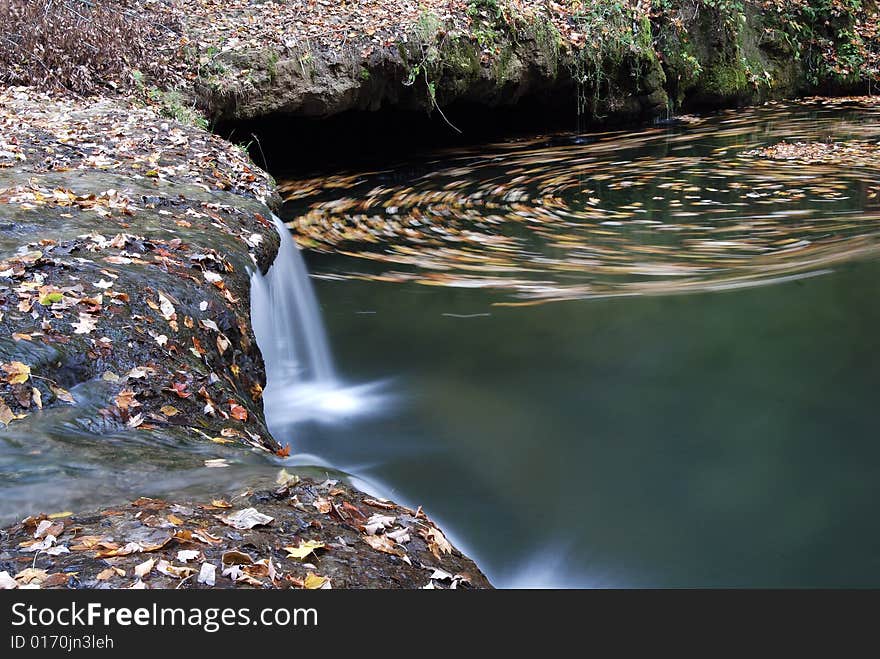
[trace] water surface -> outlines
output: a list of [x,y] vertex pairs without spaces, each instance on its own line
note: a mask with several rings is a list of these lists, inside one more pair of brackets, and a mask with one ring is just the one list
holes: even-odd
[[[385,381],[391,401],[370,416],[276,428],[289,433],[297,447],[381,483],[395,497],[427,507],[499,585],[635,586],[880,586],[880,531],[877,527],[880,463],[875,407],[880,348],[880,262],[877,255],[876,167],[870,156],[880,135],[876,112],[841,107],[777,106],[707,118],[684,126],[596,136],[554,136],[434,155],[396,168],[293,181],[285,216],[311,250],[308,255],[339,369],[351,382]],[[764,159],[753,152],[774,144],[807,141],[845,146],[845,162]]]
[[[837,101],[831,104],[779,105],[688,120],[680,125],[586,135],[554,135],[431,154],[392,166],[288,181],[285,217],[297,231],[321,304],[341,390],[312,392],[321,405],[268,411],[273,432],[321,477],[335,467],[356,475],[377,492],[426,509],[498,585],[605,586],[880,586],[880,460],[876,408],[880,315],[878,159],[880,116],[873,108]],[[166,433],[109,433],[89,424],[102,400],[97,381],[77,388],[79,407],[47,410],[0,431],[0,520],[7,522],[33,512],[85,509],[139,496],[232,495],[276,475],[280,459]],[[784,148],[766,157],[766,147],[810,143],[813,156],[788,157]],[[206,459],[226,458],[229,468],[205,468]]]

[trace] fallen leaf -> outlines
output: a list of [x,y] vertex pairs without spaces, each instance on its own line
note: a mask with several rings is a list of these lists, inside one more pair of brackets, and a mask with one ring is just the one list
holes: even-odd
[[287,473],[286,469],[282,469],[278,474],[275,481],[280,487],[291,487],[295,485],[300,481],[299,475]]
[[164,319],[169,321],[173,319],[176,314],[175,308],[171,302],[162,292],[158,292],[159,304],[159,308]]
[[96,577],[97,580],[105,581],[110,579],[115,576],[125,577],[125,570],[112,566],[100,572]]
[[222,515],[216,516],[219,520],[228,525],[240,530],[247,530],[259,525],[267,525],[274,521],[274,518],[263,514],[259,512],[254,508],[247,508],[225,516]]
[[310,540],[308,541],[301,541],[298,547],[290,546],[284,547],[284,549],[287,553],[287,557],[301,560],[313,553],[318,549],[323,549],[327,547],[323,542]]
[[55,522],[49,519],[40,521],[33,534],[33,538],[40,539],[48,535],[58,536],[63,532],[64,524],[60,522]]
[[19,587],[18,581],[15,581],[7,571],[2,571],[0,574],[0,590],[14,589]]
[[386,532],[386,536],[399,544],[404,544],[410,542],[411,538],[409,534],[407,529],[402,528],[392,532]]
[[172,417],[180,413],[180,410],[170,405],[165,405],[160,408],[160,412],[168,417]]
[[27,547],[22,549],[22,551],[31,552],[41,552],[49,549],[56,543],[56,537],[50,534],[45,536],[42,541],[29,544]]
[[54,303],[59,302],[63,299],[63,294],[59,292],[54,292],[43,295],[39,299],[39,303],[44,306],[48,306]]
[[380,531],[382,531],[387,528],[390,528],[395,524],[396,517],[378,514],[374,514],[365,522],[364,529],[368,535],[375,535]]
[[84,313],[80,313],[78,322],[72,324],[75,334],[88,334],[95,330],[97,325],[97,319],[89,314]]
[[221,556],[221,562],[223,566],[234,565],[250,565],[254,563],[253,557],[247,553],[236,550],[231,550],[224,552]]
[[51,574],[44,580],[40,584],[42,588],[53,588],[68,584],[70,578],[79,573],[73,572],[69,573],[57,573]]
[[194,567],[184,566],[175,566],[164,559],[160,559],[155,567],[157,571],[168,576],[181,579],[189,577],[196,573]]
[[144,562],[137,565],[134,569],[134,573],[138,578],[142,578],[151,572],[155,564],[155,559],[151,558]]
[[405,552],[397,547],[384,535],[366,535],[361,538],[374,549],[381,552],[397,556],[404,556]]
[[189,398],[193,393],[186,391],[187,387],[187,383],[176,382],[172,382],[171,388],[179,397],[184,399]]
[[378,500],[370,498],[366,498],[362,500],[364,504],[388,510],[394,509],[395,505],[389,502],[383,501]]
[[210,562],[201,563],[201,567],[197,579],[198,582],[210,586],[214,586],[216,578],[216,566]]
[[6,382],[10,384],[21,384],[25,382],[29,379],[31,371],[30,367],[19,361],[14,361],[0,365],[0,368],[7,373]]
[[5,426],[9,425],[14,419],[18,418],[4,402],[0,399],[0,423]]
[[43,582],[48,576],[47,570],[32,568],[26,568],[15,575],[15,580],[21,585],[26,585],[35,581],[39,583]]
[[430,550],[438,560],[440,558],[440,553],[451,553],[453,548],[440,530],[435,527],[428,527],[430,528],[420,530],[419,533],[426,541]]
[[330,589],[330,582],[329,578],[317,575],[313,573],[309,572],[303,582],[304,588],[309,589]]
[[115,403],[118,408],[123,411],[126,411],[130,408],[140,407],[142,405],[135,398],[135,392],[130,389],[124,389],[115,397]]
[[248,413],[246,409],[240,405],[234,402],[229,402],[230,411],[231,415],[235,418],[241,421],[247,421],[248,417]]
[[55,397],[60,401],[69,403],[74,404],[77,402],[70,392],[60,387],[50,384],[49,387]]

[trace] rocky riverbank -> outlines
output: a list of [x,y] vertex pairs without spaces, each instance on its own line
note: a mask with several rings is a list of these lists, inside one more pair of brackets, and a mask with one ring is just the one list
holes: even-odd
[[[249,320],[249,272],[269,268],[279,243],[269,218],[278,201],[273,181],[239,148],[204,130],[221,122],[310,120],[359,112],[432,114],[455,132],[455,118],[444,111],[456,104],[494,109],[531,100],[593,122],[651,119],[682,108],[731,106],[819,90],[837,92],[868,88],[878,76],[877,8],[868,2],[811,4],[805,0],[606,2],[519,0],[363,0],[347,3],[240,0],[136,0],[53,3],[0,0],[0,15],[7,34],[0,49],[0,148],[0,430],[5,440],[26,445],[32,423],[63,428],[65,433],[137,437],[138,441],[227,446],[282,457],[297,449],[270,436],[262,411],[264,368]],[[210,562],[217,586],[489,586],[474,564],[456,552],[423,514],[366,498],[343,484],[287,483],[250,486],[239,502],[138,501],[84,515],[32,515],[0,533],[0,587],[193,586]],[[223,467],[224,457],[205,458],[205,468]]]
[[[241,449],[286,457],[292,448],[281,444],[267,431],[261,400],[266,375],[248,315],[250,272],[267,269],[277,253],[278,237],[269,219],[277,199],[271,178],[252,164],[242,150],[198,128],[177,123],[124,99],[76,100],[23,88],[0,89],[0,430],[7,442],[24,442],[47,423],[69,433],[131,437],[131,441],[212,446],[239,445]],[[208,502],[141,500],[92,513],[51,515],[55,511],[21,510],[23,522],[0,531],[0,587],[413,587],[488,586],[477,567],[456,552],[424,514],[372,499],[341,483],[314,483],[285,476],[280,484],[257,484],[232,503],[219,498]],[[208,564],[217,569],[210,582],[193,578]],[[205,457],[205,470],[225,466],[225,458]],[[308,556],[297,556],[302,547],[313,547]]]

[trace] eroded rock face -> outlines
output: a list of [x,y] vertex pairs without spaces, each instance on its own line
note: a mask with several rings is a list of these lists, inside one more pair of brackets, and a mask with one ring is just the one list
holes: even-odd
[[[162,446],[161,456],[139,447],[136,460],[156,460],[158,470],[176,449],[207,468],[225,466],[226,459],[211,459],[211,449],[226,445],[266,456],[289,453],[267,430],[261,399],[266,374],[250,323],[250,273],[267,270],[278,251],[278,236],[270,217],[277,198],[271,178],[253,165],[241,150],[197,128],[184,126],[122,100],[69,100],[19,88],[0,88],[0,436],[21,446],[38,434],[89,436],[92,453],[103,437],[111,437],[107,451],[127,451],[127,446]],[[401,587],[489,585],[476,567],[451,547],[424,514],[370,498],[343,484],[287,480],[255,485],[233,503],[141,500],[83,515],[44,516],[37,510],[16,511],[25,521],[0,532],[0,587],[178,587],[200,587],[192,566],[215,564],[218,587]],[[312,569],[283,549],[311,541],[323,545],[310,558]],[[220,518],[252,507],[261,523],[250,529]]]

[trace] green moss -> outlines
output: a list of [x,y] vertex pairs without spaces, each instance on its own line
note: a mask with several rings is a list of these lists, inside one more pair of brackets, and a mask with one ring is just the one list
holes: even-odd
[[459,80],[472,80],[478,76],[481,68],[479,52],[467,38],[452,38],[445,41],[439,53],[440,73],[451,78]]
[[509,74],[515,53],[513,46],[509,44],[503,44],[500,47],[494,61],[493,68],[494,75],[496,82],[500,85],[504,84],[509,78]]
[[748,72],[739,60],[732,62],[717,62],[706,69],[697,82],[698,88],[701,94],[723,99],[728,99],[741,96],[749,91],[749,85]]

